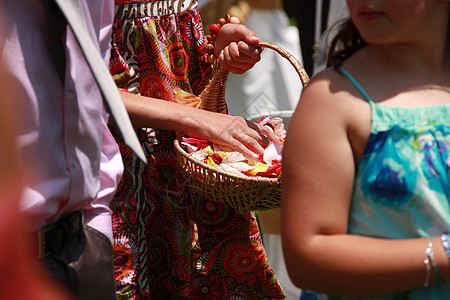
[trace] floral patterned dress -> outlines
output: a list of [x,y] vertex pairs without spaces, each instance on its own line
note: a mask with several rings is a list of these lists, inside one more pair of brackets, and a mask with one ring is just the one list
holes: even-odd
[[[138,129],[137,133],[146,153],[148,164],[144,165],[122,141],[114,126],[113,131],[121,149],[125,171],[117,192],[111,204],[113,215],[115,275],[118,299],[285,299],[284,294],[267,260],[254,213],[239,214],[229,206],[210,201],[193,192],[185,183],[179,171],[173,147],[174,132],[149,128]],[[182,90],[198,95],[205,87],[211,75],[211,66],[207,63],[204,49],[205,38],[197,8],[197,0],[145,1],[133,1],[115,0],[116,12],[113,30],[113,43],[110,70],[118,87],[126,92],[172,101],[175,91]]]
[[[348,72],[341,69],[370,103],[372,110],[372,125],[371,134],[356,174],[348,227],[349,234],[391,239],[398,239],[439,236],[445,232],[450,232],[450,104],[415,107],[391,107],[374,103],[369,96]],[[448,282],[393,295],[375,298],[377,299],[448,299],[450,295],[450,282]],[[317,295],[303,290],[301,299],[326,299],[325,295]],[[328,299],[346,299],[348,298],[328,296]]]

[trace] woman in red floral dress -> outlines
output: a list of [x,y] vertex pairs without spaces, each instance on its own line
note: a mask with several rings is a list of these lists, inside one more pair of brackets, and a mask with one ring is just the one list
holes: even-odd
[[[186,186],[178,168],[173,145],[175,125],[167,121],[162,114],[154,128],[141,128],[137,131],[149,163],[143,164],[122,141],[119,135],[115,135],[120,146],[125,167],[125,171],[117,192],[112,202],[115,266],[117,295],[121,299],[285,299],[284,294],[267,260],[256,220],[253,213],[240,214],[227,205],[213,202],[197,194]],[[205,37],[197,8],[197,0],[143,1],[132,1],[116,0],[116,13],[113,30],[113,44],[110,70],[119,88],[135,98],[138,107],[143,98],[133,94],[174,102],[174,94],[181,90],[197,95],[204,89],[211,75],[211,65],[206,61]],[[182,105],[171,103],[169,108],[178,109]],[[220,123],[220,118],[215,115],[210,119]],[[159,101],[147,99],[155,105],[161,105]],[[210,136],[199,128],[200,135]],[[185,110],[192,115],[192,107]],[[245,124],[242,118],[235,119]]]

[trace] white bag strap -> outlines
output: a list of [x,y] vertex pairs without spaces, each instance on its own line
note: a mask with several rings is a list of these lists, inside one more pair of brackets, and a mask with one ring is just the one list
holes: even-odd
[[124,141],[142,161],[146,162],[146,157],[133,128],[127,112],[121,98],[116,86],[98,50],[93,43],[90,37],[83,11],[78,0],[54,0],[58,5],[67,20],[68,24],[72,29],[82,51],[89,65],[93,75],[100,89],[109,110],[121,134]]

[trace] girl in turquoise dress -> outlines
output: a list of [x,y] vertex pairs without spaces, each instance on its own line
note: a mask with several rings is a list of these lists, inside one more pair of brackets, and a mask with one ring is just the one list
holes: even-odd
[[302,299],[450,299],[450,250],[448,244],[450,228],[450,96],[449,0],[396,0],[378,1],[346,0],[352,19],[346,21],[331,46],[329,58],[330,68],[316,75],[302,93],[302,97],[291,120],[283,154],[282,232],[286,263],[293,282],[303,289]]

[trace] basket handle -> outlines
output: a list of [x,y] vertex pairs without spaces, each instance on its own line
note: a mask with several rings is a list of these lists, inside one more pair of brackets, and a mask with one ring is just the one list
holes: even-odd
[[261,42],[257,44],[258,47],[267,48],[271,49],[275,51],[283,57],[288,60],[295,69],[297,73],[298,74],[304,88],[307,84],[308,84],[310,79],[306,71],[299,61],[291,53],[279,46],[271,43],[265,42]]
[[[229,71],[220,66],[220,64],[217,59],[213,66],[213,76],[209,84],[201,94],[200,97],[202,101],[200,108],[205,110],[227,114],[228,110],[225,99],[225,91],[227,79],[228,79]],[[291,53],[279,46],[268,42],[261,42],[253,46],[264,48],[268,48],[273,50],[289,61],[296,71],[300,79],[303,86],[307,85],[309,81],[309,77],[303,66],[301,64]]]

